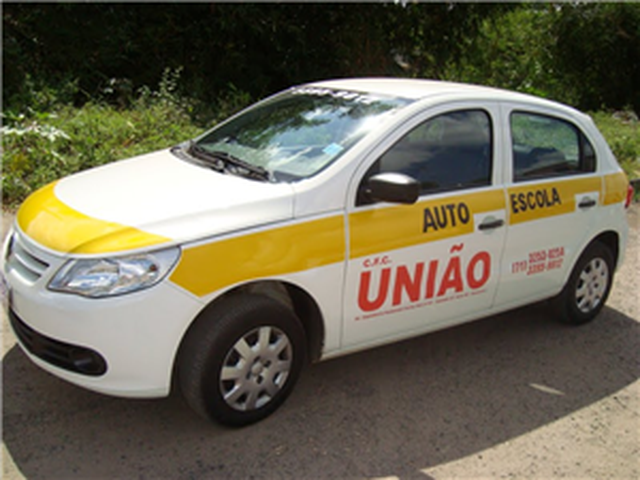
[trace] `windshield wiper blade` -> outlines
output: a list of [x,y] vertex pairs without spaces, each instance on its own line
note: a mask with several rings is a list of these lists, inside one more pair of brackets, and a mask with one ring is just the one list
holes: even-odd
[[193,142],[187,147],[187,152],[193,157],[199,160],[204,161],[206,165],[211,167],[217,171],[223,172],[225,169],[225,164],[223,160],[217,158],[210,154],[210,152]]
[[[218,171],[222,171],[226,168],[234,173],[244,173],[249,176],[263,180],[269,181],[271,178],[269,171],[259,166],[254,165],[243,160],[228,153],[220,151],[210,151],[193,142],[189,149],[189,153],[198,158],[205,161]],[[228,168],[229,164],[238,168],[230,169]]]
[[269,171],[262,167],[254,165],[230,154],[226,152],[218,151],[212,151],[211,155],[228,163],[246,170],[262,179],[266,180],[270,180],[270,175]]

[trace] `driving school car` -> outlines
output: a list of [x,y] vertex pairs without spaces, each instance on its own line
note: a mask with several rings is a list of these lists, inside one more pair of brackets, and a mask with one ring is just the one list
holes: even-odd
[[163,397],[176,385],[192,408],[204,416],[232,426],[250,423],[270,415],[289,395],[305,362],[325,359],[426,333],[548,298],[559,319],[576,325],[593,319],[603,307],[628,240],[625,213],[633,191],[610,150],[589,117],[564,105],[522,94],[476,86],[421,80],[381,79],[343,79],[293,87],[248,108],[198,138],[169,149],[89,170],[57,181],[32,194],[20,208],[3,253],[10,322],[24,352],[40,367],[70,382],[98,392],[127,397]]

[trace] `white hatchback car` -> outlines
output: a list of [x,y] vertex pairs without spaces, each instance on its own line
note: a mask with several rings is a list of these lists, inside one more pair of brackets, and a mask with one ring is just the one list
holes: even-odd
[[229,425],[249,424],[271,414],[288,396],[305,362],[325,359],[455,325],[549,298],[562,321],[577,324],[591,320],[603,308],[628,238],[625,211],[631,199],[630,186],[605,141],[588,116],[558,103],[498,89],[434,81],[391,79],[345,79],[296,86],[252,106],[198,138],[172,148],[76,174],[42,188],[23,202],[2,254],[10,321],[23,350],[39,366],[66,380],[99,392],[126,397],[162,397],[177,384],[190,405],[202,415]]

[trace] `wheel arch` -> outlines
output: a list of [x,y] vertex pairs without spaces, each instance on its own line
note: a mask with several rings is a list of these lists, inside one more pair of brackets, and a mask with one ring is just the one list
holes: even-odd
[[[607,231],[596,236],[579,252],[560,293],[551,299],[551,306],[560,322],[572,325],[580,325],[593,320],[604,306],[611,290],[617,261],[620,253],[619,236],[615,231]],[[599,267],[604,263],[606,268]],[[597,259],[598,263],[593,262]]]
[[307,359],[311,362],[315,362],[320,359],[324,345],[325,333],[324,321],[319,306],[310,293],[298,286],[290,283],[278,280],[261,280],[236,286],[209,302],[195,317],[182,335],[174,360],[173,378],[175,382],[176,366],[181,355],[182,346],[189,333],[202,318],[206,317],[211,309],[233,296],[240,296],[244,294],[261,294],[269,297],[285,305],[294,312],[302,324],[306,335],[307,351]]
[[583,252],[596,242],[600,242],[609,248],[613,256],[614,264],[616,269],[618,265],[619,256],[620,252],[620,237],[618,233],[612,230],[608,230],[599,234],[595,237],[584,247]]
[[606,230],[599,233],[584,242],[575,252],[575,256],[570,259],[572,263],[567,276],[570,275],[571,271],[582,255],[586,251],[596,243],[601,243],[608,247],[612,253],[614,261],[614,266],[617,266],[620,253],[620,243],[621,239],[620,234],[613,230]]
[[599,233],[588,241],[578,250],[577,250],[575,255],[571,260],[570,268],[568,268],[562,283],[562,289],[566,284],[575,266],[583,254],[596,243],[601,243],[610,249],[612,253],[614,262],[614,269],[617,269],[620,252],[620,235],[613,230],[608,230]]
[[607,247],[612,252],[614,263],[614,270],[617,269],[618,263],[620,256],[620,243],[621,239],[620,234],[613,230],[607,230],[599,233],[586,242],[577,250],[572,258],[567,259],[570,263],[562,280],[560,291],[564,288],[570,277],[573,270],[583,254],[596,243],[601,243]]
[[242,285],[233,289],[225,294],[259,293],[267,296],[282,303],[292,309],[302,324],[307,338],[307,354],[310,362],[317,362],[321,357],[325,336],[325,329],[324,320],[318,304],[311,294],[299,286],[288,282],[277,280],[261,280]]

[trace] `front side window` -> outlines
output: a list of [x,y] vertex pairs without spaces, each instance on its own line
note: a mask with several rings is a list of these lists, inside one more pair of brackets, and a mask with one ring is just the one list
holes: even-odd
[[397,109],[410,103],[408,99],[323,88],[309,87],[298,87],[283,93],[264,103],[253,108],[206,134],[195,143],[196,149],[192,151],[222,159],[232,157],[241,161],[250,169],[260,171],[272,181],[293,181],[312,176],[335,161],[368,133],[388,115]]
[[430,119],[419,125],[403,137],[375,162],[366,174],[362,182],[357,203],[362,204],[372,203],[366,199],[366,182],[368,178],[379,173],[393,172],[402,173],[420,182],[422,194],[434,193],[476,187],[491,184],[492,160],[492,126],[490,116],[483,110],[460,110],[439,115]]
[[594,172],[596,165],[596,159],[594,150],[591,144],[580,130],[575,126],[567,121],[545,115],[523,112],[513,112],[510,116],[514,173],[514,181],[525,181],[535,179]]

